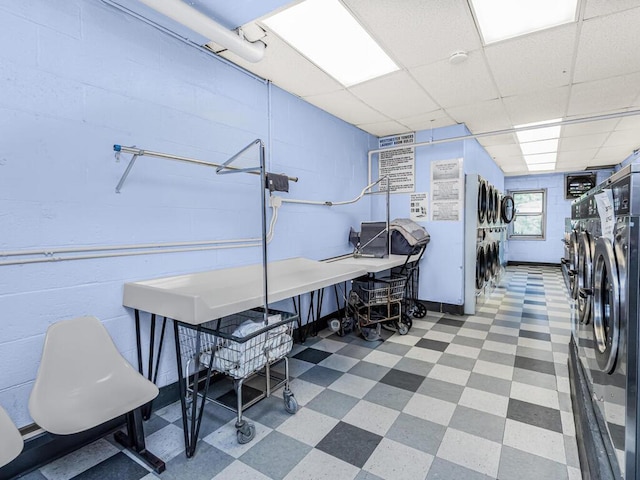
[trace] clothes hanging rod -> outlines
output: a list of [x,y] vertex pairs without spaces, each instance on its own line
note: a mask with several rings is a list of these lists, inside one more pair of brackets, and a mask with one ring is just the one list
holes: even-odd
[[[244,169],[223,164],[219,164],[205,161],[193,158],[141,149],[134,147],[129,147],[116,144],[112,147],[117,155],[121,153],[128,153],[133,155],[129,163],[116,188],[116,193],[119,193],[137,158],[141,156],[146,156],[166,159],[195,164],[203,166],[212,167],[217,169],[232,170],[249,173],[257,175],[261,174],[259,170],[248,169]],[[297,182],[299,177],[294,177],[288,176],[289,181]],[[231,157],[234,159],[242,152]],[[254,146],[254,142],[248,146]]]

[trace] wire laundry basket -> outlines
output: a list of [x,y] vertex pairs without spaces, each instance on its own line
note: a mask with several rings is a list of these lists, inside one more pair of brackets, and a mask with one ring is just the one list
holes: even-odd
[[[288,355],[293,345],[293,330],[297,315],[286,312],[270,310],[265,325],[263,309],[255,309],[232,315],[196,326],[182,323],[178,324],[178,337],[181,361],[186,365],[185,370],[187,377],[199,378],[199,373],[203,367],[211,371],[216,371],[233,378],[236,401],[236,408],[214,399],[212,401],[237,412],[237,438],[239,443],[248,443],[255,436],[255,426],[242,418],[243,410],[272,393],[270,366],[283,359],[285,363],[285,375],[281,382],[273,387],[274,390],[284,385],[285,410],[290,413],[296,413],[298,406],[295,398],[289,387]],[[247,404],[243,404],[242,388],[244,380],[265,369],[266,388],[262,395],[255,398]],[[194,389],[187,386],[187,394],[191,393]]]

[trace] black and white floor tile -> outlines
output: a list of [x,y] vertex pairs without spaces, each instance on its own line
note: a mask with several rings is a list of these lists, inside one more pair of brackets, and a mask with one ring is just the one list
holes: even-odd
[[332,480],[395,479],[482,479],[521,480],[532,479],[577,480],[581,478],[572,413],[567,364],[571,307],[559,267],[509,267],[500,286],[474,316],[453,316],[429,312],[425,318],[415,320],[408,336],[386,333],[384,341],[368,342],[354,333],[341,337],[326,331],[294,347],[290,355],[291,388],[301,408],[295,415],[286,414],[280,391],[246,410],[245,414],[256,426],[256,439],[242,446],[236,442],[234,413],[214,404],[207,405],[195,457],[185,457],[179,403],[158,410],[145,425],[149,449],[168,463],[162,475],[151,473],[107,437],[23,477],[29,480],[118,480],[187,479],[199,480],[246,479],[328,479]]

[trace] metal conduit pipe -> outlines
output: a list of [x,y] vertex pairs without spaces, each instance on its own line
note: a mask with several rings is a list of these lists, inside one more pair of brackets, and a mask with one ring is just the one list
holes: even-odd
[[[254,238],[217,240],[212,240],[196,242],[173,242],[138,244],[83,247],[71,247],[0,252],[0,257],[22,257],[38,255],[42,254],[43,258],[18,259],[14,260],[0,261],[0,266],[83,259],[90,259],[125,256],[164,253],[198,251],[204,251],[216,249],[242,248],[260,246],[261,237]],[[273,211],[266,239],[268,244],[272,240],[278,215],[278,207],[272,206]],[[99,252],[110,251],[112,253],[84,255],[67,255],[76,253]],[[131,252],[126,250],[139,250]],[[55,255],[66,255],[56,257]]]
[[124,252],[116,252],[100,254],[84,255],[76,255],[60,257],[49,256],[44,258],[30,259],[20,259],[4,261],[0,262],[0,266],[17,265],[40,263],[56,262],[68,260],[81,260],[131,256],[153,254],[159,254],[179,252],[189,252],[248,247],[258,247],[262,245],[260,242],[253,244],[225,245],[219,245],[207,247],[184,248],[134,251]]
[[[584,117],[564,120],[542,124],[516,128],[512,128],[459,136],[442,139],[416,143],[409,145],[405,147],[416,147],[427,146],[458,141],[515,133],[551,127],[577,124],[640,115],[640,110],[632,110],[630,111]],[[372,174],[372,157],[374,154],[399,148],[398,146],[376,149],[368,151],[368,181],[371,182]]]
[[283,203],[307,204],[310,205],[333,206],[345,205],[355,203],[361,199],[364,195],[368,193],[367,190],[371,189],[374,186],[382,181],[384,177],[372,183],[371,183],[364,188],[358,196],[353,199],[345,201],[336,202],[326,201],[319,201],[301,200],[280,198]]

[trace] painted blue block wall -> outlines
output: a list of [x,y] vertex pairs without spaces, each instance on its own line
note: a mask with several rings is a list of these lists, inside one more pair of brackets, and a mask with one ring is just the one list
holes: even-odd
[[[461,306],[464,302],[464,267],[465,263],[464,228],[464,216],[459,222],[429,221],[419,222],[429,233],[431,238],[420,266],[420,276],[419,299]],[[504,174],[484,149],[476,140],[468,139],[417,147],[415,151],[415,168],[416,182],[415,193],[430,192],[431,163],[435,161],[462,158],[464,174],[478,173],[502,191]],[[470,132],[463,124],[416,132],[416,143],[429,142],[468,135]],[[410,193],[396,193],[390,195],[390,218],[408,218],[410,214]],[[385,201],[383,196],[376,196],[372,205],[372,218],[380,220],[385,219]],[[378,172],[377,156],[373,155],[372,170],[375,180]],[[475,216],[475,212],[470,213]]]
[[[357,196],[367,179],[366,152],[376,146],[375,138],[298,99],[96,0],[70,0],[65,2],[0,0],[0,132],[0,252],[31,249],[253,237],[260,236],[259,187],[256,177],[243,174],[216,176],[213,169],[143,157],[138,160],[120,195],[113,192],[129,157],[116,164],[111,147],[115,143],[220,162],[258,137],[267,144],[267,169],[301,178],[284,197],[340,200]],[[0,403],[20,427],[30,423],[27,403],[47,326],[60,319],[93,314],[104,322],[121,352],[132,362],[135,350],[133,313],[121,306],[124,282],[259,262],[261,249],[252,248],[0,266],[0,366]],[[270,260],[298,256],[319,259],[347,252],[348,227],[371,217],[370,201],[339,208],[284,205],[280,212],[274,240],[269,247]],[[173,345],[166,344],[159,382],[160,386],[176,380]],[[257,155],[241,161],[256,164]]]
[[[509,240],[507,247],[507,261],[551,263],[559,264],[564,254],[564,246],[563,242],[565,227],[565,218],[571,217],[571,200],[565,200],[565,173],[519,176],[506,177],[504,182],[506,190],[510,191],[540,189],[546,189],[547,194],[546,233],[545,240]],[[613,170],[597,170],[597,183],[602,182],[612,174]]]

